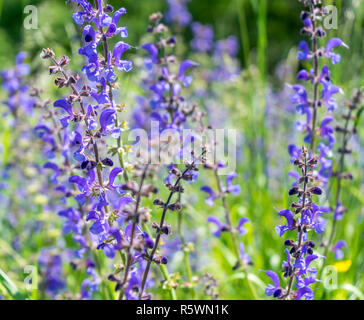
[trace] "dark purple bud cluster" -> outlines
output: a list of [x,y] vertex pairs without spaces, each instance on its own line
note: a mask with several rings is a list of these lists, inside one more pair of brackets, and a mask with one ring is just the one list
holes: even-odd
[[[272,295],[277,298],[294,299],[299,299],[303,297],[307,299],[313,298],[313,292],[310,285],[317,282],[316,276],[317,272],[314,268],[309,268],[309,263],[320,256],[314,254],[313,249],[315,245],[313,241],[308,239],[308,231],[313,230],[321,233],[323,228],[322,223],[321,214],[327,212],[327,208],[316,205],[312,199],[313,195],[322,195],[322,189],[314,185],[316,179],[313,175],[313,170],[318,164],[317,156],[311,156],[304,145],[300,151],[301,156],[294,161],[294,165],[300,169],[301,173],[298,179],[298,185],[294,187],[289,191],[289,195],[298,197],[298,201],[292,202],[291,209],[282,210],[278,213],[287,220],[287,224],[277,226],[276,231],[281,237],[285,232],[296,230],[298,234],[297,241],[289,239],[284,242],[285,246],[291,247],[291,249],[286,249],[287,260],[283,262],[284,277],[289,279],[287,289],[282,289],[279,284],[279,277],[272,271],[266,271],[266,274],[272,278],[275,286],[268,286],[266,290],[267,295]],[[296,279],[298,287],[297,291],[293,290],[293,280]]]

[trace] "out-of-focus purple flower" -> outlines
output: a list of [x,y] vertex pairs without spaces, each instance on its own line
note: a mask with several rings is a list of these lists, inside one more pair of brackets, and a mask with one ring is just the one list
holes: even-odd
[[16,63],[14,67],[9,69],[5,69],[1,71],[1,77],[3,80],[2,87],[8,94],[6,101],[1,102],[6,105],[11,113],[16,116],[18,111],[26,113],[31,113],[35,104],[35,99],[29,96],[29,88],[24,82],[24,77],[29,74],[30,70],[29,64],[23,63],[27,56],[26,52],[19,52],[15,60]]
[[185,27],[186,26],[191,22],[192,18],[192,17],[189,11],[188,12],[187,3],[191,0],[166,0],[168,1],[169,9],[167,12],[166,16],[166,20],[171,23],[174,23]]
[[213,206],[214,205],[214,201],[217,197],[217,196],[214,191],[213,191],[211,187],[207,186],[203,186],[201,189],[201,191],[207,192],[208,196],[205,200],[205,201],[209,206]]
[[58,293],[60,293],[65,287],[66,283],[64,277],[62,273],[62,259],[60,255],[53,253],[51,249],[45,248],[41,250],[38,262],[39,270],[42,276],[42,285],[45,289],[46,294],[50,296],[51,298],[55,299]]
[[231,35],[226,38],[227,39],[219,40],[217,41],[215,46],[214,57],[221,57],[221,58],[226,54],[233,58],[237,56],[239,50],[239,46],[238,41],[236,37],[232,35]]
[[235,195],[236,196],[240,194],[241,190],[241,189],[240,185],[233,185],[232,182],[233,179],[238,176],[237,173],[233,172],[232,172],[228,174],[226,178],[226,191],[227,193],[231,193]]
[[346,247],[346,242],[344,240],[340,240],[333,246],[332,250],[335,254],[336,259],[339,260],[343,259],[344,255],[344,253],[341,249]]
[[240,219],[238,224],[237,229],[240,235],[243,235],[247,233],[247,229],[243,227],[245,226],[244,225],[248,222],[249,222],[249,219],[245,217],[244,217]]
[[147,44],[142,45],[142,48],[147,51],[150,55],[152,60],[152,63],[156,64],[158,61],[158,49],[155,44],[151,43],[147,43]]
[[240,249],[240,254],[241,260],[244,265],[248,265],[252,264],[252,261],[249,255],[246,253],[245,248],[243,243],[240,243],[239,247]]
[[182,85],[186,86],[186,87],[190,85],[192,81],[192,77],[190,76],[186,76],[185,73],[189,68],[195,67],[199,65],[199,64],[193,61],[189,60],[184,60],[180,65],[178,76],[177,75],[178,79],[184,84]]
[[346,212],[347,212],[347,208],[345,208],[342,204],[340,200],[336,205],[334,215],[334,219],[337,220],[341,220]]
[[217,228],[213,233],[213,234],[215,237],[219,237],[221,236],[221,232],[229,231],[229,227],[222,223],[221,222],[217,217],[211,216],[209,218],[208,216],[207,222],[209,222],[214,224],[218,227]]
[[87,259],[87,267],[86,271],[89,276],[89,277],[84,279],[81,285],[81,298],[87,300],[91,299],[93,293],[98,291],[100,282],[101,281],[99,277],[97,275],[95,269],[95,264],[89,259]]
[[204,25],[198,22],[194,22],[191,26],[194,37],[191,42],[191,46],[193,50],[200,52],[206,52],[210,51],[213,47],[214,43],[214,34],[213,29],[212,27],[208,25]]

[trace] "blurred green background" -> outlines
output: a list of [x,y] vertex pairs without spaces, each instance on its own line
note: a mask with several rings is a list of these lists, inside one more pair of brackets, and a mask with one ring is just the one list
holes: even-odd
[[[241,44],[239,56],[243,66],[247,66],[250,62],[257,62],[271,74],[275,70],[275,66],[286,57],[293,44],[297,44],[300,39],[299,31],[301,24],[297,17],[302,7],[297,1],[286,0],[193,0],[188,3],[188,8],[192,15],[194,21],[209,24],[214,28],[216,39],[222,39],[229,35],[236,35],[240,40]],[[40,51],[43,47],[62,48],[62,52],[72,55],[76,50],[77,46],[72,44],[79,42],[79,38],[75,30],[76,26],[70,16],[70,3],[65,6],[65,0],[0,0],[0,65],[5,66],[11,64],[16,53],[22,49],[28,51],[32,58],[38,56]],[[339,30],[333,31],[347,37],[357,55],[352,54],[356,61],[351,61],[353,66],[362,68],[362,58],[361,54],[363,47],[363,0],[329,0],[324,3],[337,5],[339,16]],[[165,12],[167,5],[165,0],[111,0],[110,3],[115,7],[126,6],[128,13],[122,18],[123,23],[129,27],[129,33],[128,42],[136,46],[145,32],[147,24],[147,17],[153,12]],[[23,22],[26,16],[23,9],[28,5],[35,5],[38,10],[38,30],[26,30],[23,26]],[[184,40],[189,41],[193,35],[187,27],[183,32]],[[351,79],[350,75],[344,74],[347,79]]]

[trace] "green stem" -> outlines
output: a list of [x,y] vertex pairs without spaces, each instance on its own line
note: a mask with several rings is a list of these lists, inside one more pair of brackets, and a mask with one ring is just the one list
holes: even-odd
[[[160,267],[161,272],[164,278],[164,280],[168,281],[169,279],[169,274],[167,269],[166,266],[161,264]],[[174,288],[170,288],[169,290],[170,294],[172,300],[177,300],[177,297],[176,292]]]
[[313,4],[311,4],[310,9],[312,17],[312,27],[314,35],[312,41],[313,50],[314,58],[314,91],[313,104],[312,131],[311,136],[310,151],[313,153],[315,149],[316,127],[317,118],[318,100],[318,90],[319,86],[318,71],[319,73],[318,41],[316,34],[315,35],[316,29],[315,8]]
[[240,34],[241,42],[243,49],[244,58],[245,66],[249,66],[250,62],[250,45],[249,34],[246,21],[244,0],[235,0],[237,10],[240,29]]
[[267,38],[267,0],[260,0],[260,4],[258,12],[258,19],[257,23],[258,35],[258,60],[257,62],[261,79],[261,80],[263,86],[265,82],[266,72],[266,60]]
[[[135,207],[131,233],[129,246],[127,250],[127,261],[124,274],[123,282],[123,286],[125,285],[128,279],[128,277],[129,271],[133,262],[133,246],[136,227],[137,223],[136,218],[138,216],[138,212],[141,201],[142,195],[141,193],[148,169],[148,165],[146,165],[143,170],[139,186]],[[119,295],[119,300],[122,300],[123,298],[124,293],[124,289],[122,288]]]
[[233,241],[233,248],[237,259],[239,264],[239,267],[242,271],[245,277],[246,283],[247,286],[254,300],[259,300],[255,289],[248,277],[248,273],[241,258],[238,239],[236,235],[236,232],[232,226],[232,225],[230,217],[230,211],[227,204],[225,195],[220,178],[218,174],[218,170],[217,167],[214,171],[215,176],[218,187],[219,194],[221,195],[221,199],[222,201],[225,214],[225,218],[228,228],[229,226],[231,236]]
[[[191,285],[190,289],[192,294],[192,299],[195,300],[196,298],[196,293],[194,288],[193,279],[193,275],[190,264],[189,257],[189,250],[185,241],[182,228],[183,217],[182,213],[182,209],[181,209],[178,214],[178,231],[181,241],[183,253],[183,258],[189,284]],[[179,194],[179,202],[181,205],[181,194]]]

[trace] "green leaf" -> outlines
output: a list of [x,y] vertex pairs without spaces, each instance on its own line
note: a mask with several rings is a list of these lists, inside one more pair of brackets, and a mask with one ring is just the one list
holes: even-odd
[[[248,273],[248,277],[250,281],[254,283],[260,288],[264,290],[265,286],[265,284],[259,277],[252,273]],[[234,274],[229,277],[228,276],[228,281],[232,281],[238,279],[245,279],[245,274],[241,272],[239,273]]]
[[364,107],[361,107],[358,111],[357,113],[355,122],[354,127],[356,128],[358,127],[360,122],[360,118],[364,110]]
[[25,300],[26,298],[18,289],[17,287],[4,271],[0,268],[0,284],[5,288],[8,293],[13,299],[20,300]]

